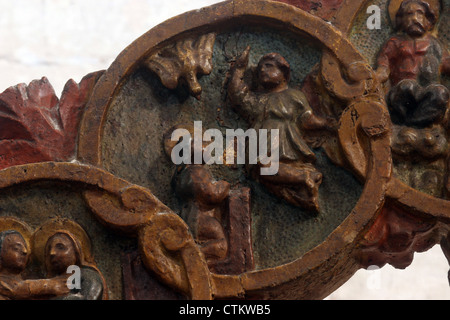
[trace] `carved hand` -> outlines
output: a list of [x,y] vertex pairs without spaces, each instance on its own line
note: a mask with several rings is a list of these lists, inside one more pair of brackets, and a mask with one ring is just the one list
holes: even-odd
[[249,90],[247,85],[244,80],[244,75],[249,62],[249,54],[252,47],[248,46],[247,47],[240,56],[236,59],[235,63],[231,66],[231,76],[228,88],[228,92],[231,100],[235,105],[239,104],[240,100],[239,96],[245,95]]
[[328,117],[322,118],[324,117],[319,117],[313,114],[311,114],[311,116],[305,121],[304,121],[302,125],[304,130],[313,130],[322,129],[327,130],[332,132],[337,130],[338,126],[338,122],[334,118]]
[[338,130],[339,125],[337,120],[333,118],[327,117],[326,120],[326,128],[327,130],[333,132]]
[[236,61],[235,64],[235,68],[238,69],[243,69],[247,68],[249,60],[249,53],[252,47],[248,46],[247,47]]
[[389,70],[387,67],[381,66],[383,67],[379,67],[376,71],[376,76],[380,82],[380,83],[384,83],[388,81],[389,79]]
[[7,296],[10,298],[14,296],[14,290],[10,282],[12,281],[5,281],[0,279],[0,294],[3,295]]
[[68,276],[63,275],[65,276],[61,276],[53,278],[48,280],[47,285],[50,294],[54,295],[59,296],[65,295],[70,293],[70,291],[67,285],[67,282]]

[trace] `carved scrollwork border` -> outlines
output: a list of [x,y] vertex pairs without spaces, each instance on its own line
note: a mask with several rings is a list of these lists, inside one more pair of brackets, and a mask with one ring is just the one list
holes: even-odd
[[59,181],[71,183],[75,182],[82,183],[85,187],[82,191],[88,205],[99,222],[118,233],[137,238],[144,263],[169,285],[193,299],[203,300],[212,298],[212,291],[210,277],[205,261],[199,249],[190,235],[188,227],[181,218],[163,204],[146,189],[132,184],[96,167],[73,163],[47,162],[11,167],[0,171],[0,189],[22,184],[40,181]]

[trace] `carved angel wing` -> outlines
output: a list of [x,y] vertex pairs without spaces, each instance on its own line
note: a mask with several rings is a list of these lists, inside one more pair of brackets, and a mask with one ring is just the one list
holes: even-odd
[[192,96],[199,99],[202,92],[202,88],[197,79],[197,75],[206,75],[210,74],[213,68],[212,62],[213,50],[216,37],[216,33],[211,33],[197,37],[185,39],[169,45],[152,55],[145,63],[147,67],[158,75],[164,86],[170,89],[176,89],[182,80],[186,83]]

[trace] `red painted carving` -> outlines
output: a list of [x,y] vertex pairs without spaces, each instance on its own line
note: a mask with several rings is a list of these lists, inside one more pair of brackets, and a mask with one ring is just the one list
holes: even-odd
[[320,17],[325,20],[331,19],[336,12],[342,5],[344,1],[342,0],[283,0],[275,0],[277,1],[293,5],[304,10],[308,12],[316,15]]
[[410,214],[399,208],[389,207],[385,207],[368,232],[361,243],[360,262],[364,268],[375,266],[381,267],[388,263],[394,267],[400,269],[404,269],[412,263],[415,252],[424,252],[430,249],[440,241],[439,236],[439,231],[435,220],[423,218]]
[[53,88],[46,77],[32,81],[29,85],[23,84],[8,88],[0,96],[0,169],[16,165],[38,162],[51,161],[67,161],[74,157],[77,133],[82,113],[95,84],[104,72],[97,72],[90,74],[83,78],[79,85],[72,80],[68,81],[63,91],[61,99],[56,96]]

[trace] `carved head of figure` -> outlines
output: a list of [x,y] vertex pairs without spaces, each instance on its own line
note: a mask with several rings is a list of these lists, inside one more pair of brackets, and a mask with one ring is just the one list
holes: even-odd
[[[108,299],[108,294],[106,282],[102,274],[96,265],[95,260],[92,254],[90,238],[83,228],[73,220],[56,218],[47,222],[37,229],[33,235],[32,242],[33,254],[35,258],[46,270],[47,278],[51,278],[66,275],[70,266],[76,266],[83,270],[88,270],[96,274],[95,278],[102,282],[100,293],[103,299]],[[86,288],[87,292],[91,289]]]
[[29,256],[29,251],[26,242],[23,237],[18,231],[12,230],[8,230],[0,233],[0,272],[3,273],[14,274],[18,274],[22,273],[25,269],[27,265]]
[[91,245],[89,237],[82,227],[73,221],[66,219],[55,219],[45,223],[34,232],[32,240],[33,254],[42,266],[45,266],[48,272],[54,275],[63,271],[65,274],[68,266],[75,265],[81,266],[89,264],[94,264],[94,260],[91,254]]
[[420,0],[404,0],[402,3],[395,17],[395,30],[401,31],[414,38],[417,38],[422,36],[433,29],[437,22],[438,18],[438,13],[432,8],[428,2]]
[[290,80],[290,74],[291,72],[289,63],[280,54],[276,53],[269,53],[262,57],[258,65],[257,69],[259,82],[264,89],[270,92],[275,92],[285,90]]
[[45,263],[47,271],[50,276],[55,276],[65,274],[69,266],[76,265],[80,266],[82,259],[81,254],[82,254],[80,246],[77,240],[69,233],[61,231],[56,233],[48,239],[45,249]]

